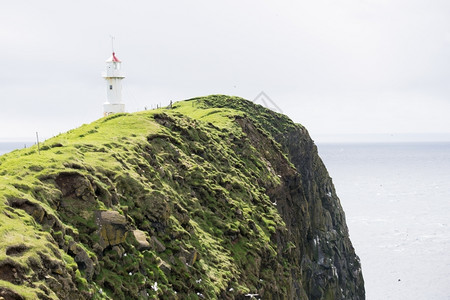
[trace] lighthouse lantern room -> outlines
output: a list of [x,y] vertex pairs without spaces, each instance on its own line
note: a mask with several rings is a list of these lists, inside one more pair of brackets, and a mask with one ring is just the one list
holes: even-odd
[[106,61],[106,71],[102,74],[106,81],[107,95],[107,101],[103,104],[104,112],[104,117],[114,113],[121,113],[125,111],[125,106],[122,102],[122,96],[121,94],[122,90],[122,86],[121,81],[124,77],[121,72],[121,62],[116,56],[114,52],[113,52],[111,57]]

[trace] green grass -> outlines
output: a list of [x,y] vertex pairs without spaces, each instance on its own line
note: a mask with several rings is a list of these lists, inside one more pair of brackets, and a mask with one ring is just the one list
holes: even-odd
[[[281,251],[272,239],[277,229],[284,228],[284,222],[266,194],[266,187],[281,184],[277,171],[270,167],[268,161],[287,161],[281,145],[275,142],[273,136],[295,125],[283,116],[271,113],[239,98],[224,96],[212,96],[174,103],[173,109],[161,109],[130,114],[115,114],[61,134],[42,143],[40,154],[35,146],[0,156],[0,241],[0,262],[11,257],[5,254],[7,247],[24,244],[28,249],[23,255],[11,258],[26,269],[26,276],[32,277],[36,271],[28,266],[29,258],[39,259],[38,252],[51,254],[48,244],[64,254],[56,258],[76,279],[77,289],[87,292],[95,299],[139,297],[140,293],[149,293],[150,297],[162,297],[177,292],[180,297],[195,298],[197,291],[213,299],[231,287],[242,293],[251,292],[261,283],[257,280],[261,270],[249,260],[248,255],[259,258],[264,252],[264,259],[275,260]],[[141,229],[161,241],[165,247],[165,251],[139,251],[130,239],[120,246],[127,256],[123,258],[109,248],[99,255],[97,225],[94,218],[94,210],[116,210],[127,217],[128,226]],[[66,250],[70,243],[77,243],[95,262],[95,273],[91,281],[86,280],[72,252]],[[8,203],[12,198],[27,199],[45,216],[40,219],[29,215],[25,209],[11,208]],[[80,184],[68,195],[64,195],[58,181],[62,173],[75,177]],[[0,285],[13,289],[25,297],[30,299],[36,296],[36,288],[26,284],[20,287],[12,283],[1,281]],[[253,124],[258,141],[243,131],[237,120],[244,119]],[[186,253],[195,251],[199,254],[193,265],[185,265]],[[278,278],[268,272],[266,277],[282,284],[286,278]],[[151,284],[158,282],[159,292],[152,291]],[[171,271],[164,273],[163,264],[171,266]],[[252,110],[265,115],[259,119]],[[281,124],[281,128],[275,128],[272,122]],[[256,229],[248,228],[251,222]]]
[[205,108],[201,101],[192,100],[188,101],[177,102],[173,106],[174,110],[189,117],[203,122],[212,124],[218,128],[238,132],[237,125],[234,121],[236,116],[243,116],[243,113],[234,109],[222,108]]

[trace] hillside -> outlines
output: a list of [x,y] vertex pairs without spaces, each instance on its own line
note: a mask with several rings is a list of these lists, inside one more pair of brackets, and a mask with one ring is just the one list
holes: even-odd
[[36,146],[0,156],[0,297],[7,299],[247,299],[246,294],[257,294],[260,299],[364,299],[364,286],[360,264],[349,238],[343,211],[331,180],[306,129],[281,115],[237,97],[214,95],[175,103],[172,107],[130,114],[117,114],[101,119],[48,140],[41,145],[40,155]]

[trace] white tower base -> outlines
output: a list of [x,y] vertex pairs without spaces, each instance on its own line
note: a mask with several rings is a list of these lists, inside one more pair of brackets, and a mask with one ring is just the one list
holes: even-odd
[[120,103],[118,104],[112,104],[107,102],[103,104],[104,114],[104,116],[107,116],[111,114],[118,113],[124,113],[125,111],[125,104]]

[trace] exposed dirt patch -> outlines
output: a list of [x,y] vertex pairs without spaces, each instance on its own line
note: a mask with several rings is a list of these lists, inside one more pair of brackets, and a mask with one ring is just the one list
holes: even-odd
[[21,284],[23,280],[22,275],[21,267],[16,263],[13,261],[9,259],[6,260],[0,263],[0,280],[4,280],[15,284]]
[[13,291],[4,287],[0,287],[0,299],[9,300],[24,300],[24,298]]
[[32,202],[27,199],[17,198],[12,198],[8,199],[9,204],[12,208],[16,208],[21,209],[28,213],[30,215],[37,221],[41,223],[45,214],[45,210],[38,204]]
[[79,197],[87,189],[90,184],[81,174],[75,173],[64,172],[59,174],[55,180],[63,195],[63,197]]
[[15,246],[11,246],[6,249],[6,255],[11,256],[20,256],[24,254],[24,253],[30,248],[24,245],[13,245]]

